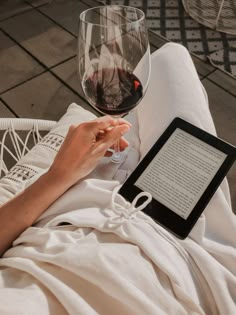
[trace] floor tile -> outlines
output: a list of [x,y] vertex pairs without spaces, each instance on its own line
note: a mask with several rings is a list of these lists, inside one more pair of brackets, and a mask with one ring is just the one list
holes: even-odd
[[201,81],[205,87],[207,91],[210,105],[210,108],[219,136],[236,146],[236,98],[220,88],[208,79],[205,79]]
[[152,45],[150,45],[150,52],[151,54],[157,50],[159,48],[157,48]]
[[78,68],[77,57],[75,57],[64,63],[60,65],[53,68],[52,67],[52,72],[53,72],[58,76],[65,82],[75,91],[76,91],[81,95],[83,95],[83,91],[82,90],[78,73]]
[[2,99],[21,117],[36,118],[41,119],[58,120],[65,112],[68,106],[73,102],[75,102],[80,105],[87,109],[91,108],[74,93],[51,74],[52,73],[47,72],[17,87],[6,93],[2,94]]
[[[225,91],[207,79],[205,79],[202,81],[207,91],[209,99],[210,109],[216,126],[217,132],[219,137],[228,142],[236,146],[236,98]],[[231,191],[232,201],[236,213],[236,164],[234,164],[227,176],[228,178]]]
[[2,103],[0,99],[0,118],[12,118],[16,116],[7,108],[3,102]]
[[78,28],[79,18],[80,13],[88,8],[89,7],[77,0],[69,0],[65,1],[57,0],[53,0],[50,5],[49,5],[39,8],[39,10],[54,20],[76,36],[77,36],[78,32]]
[[[224,88],[225,90],[230,92],[231,93],[236,96],[236,78],[231,77],[231,76],[226,73],[222,71],[217,69],[217,70],[207,77],[210,80]],[[236,106],[236,99],[235,101],[235,108]]]
[[28,54],[21,48],[14,43],[11,39],[6,36],[0,31],[0,63],[1,67],[0,76],[0,94],[10,88],[33,77],[34,76],[44,71],[44,68],[39,64]]
[[206,76],[213,72],[216,68],[213,66],[207,61],[205,61],[201,59],[193,54],[191,54],[192,59],[199,75],[204,76]]
[[148,31],[150,32],[148,33],[150,45],[155,46],[153,47],[159,48],[165,44],[169,42],[168,40],[156,34],[152,31]]
[[76,54],[77,46],[77,40],[72,36],[40,13],[35,10],[33,10],[17,16],[2,22],[0,25],[6,32],[44,64],[49,67],[55,65]]
[[[208,75],[209,74],[215,70],[215,66],[214,68],[208,61],[205,61],[196,56],[192,54],[191,55],[192,58],[198,73],[200,77],[201,78]],[[158,48],[171,41],[169,41],[163,37],[160,36],[151,31],[149,31],[149,39],[151,46],[151,51],[155,50],[155,47]]]
[[28,10],[30,10],[33,8],[23,0],[1,0],[0,17],[0,21],[1,21],[17,14],[19,14]]
[[54,1],[52,0],[25,0],[26,2],[30,4],[34,7],[37,7],[45,5],[49,5]]

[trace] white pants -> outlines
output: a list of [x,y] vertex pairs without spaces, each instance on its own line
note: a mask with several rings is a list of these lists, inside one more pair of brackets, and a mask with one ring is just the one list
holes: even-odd
[[[112,163],[98,166],[95,170],[97,178],[108,179],[115,179],[123,182],[125,178],[135,168],[139,158],[143,158],[148,151],[175,117],[180,117],[216,136],[216,131],[209,108],[207,94],[199,78],[192,60],[190,54],[184,46],[173,43],[168,43],[152,54],[151,59],[151,76],[149,86],[146,94],[134,113],[127,116],[127,119],[133,121],[133,127],[128,135],[128,139],[131,143],[131,147],[139,148],[140,156],[134,154],[133,150],[129,151],[126,161],[120,168]],[[232,231],[234,222],[230,194],[227,180],[225,179],[209,203],[204,212],[205,217],[204,230],[203,234],[215,238],[216,234],[221,239],[225,239],[224,229]],[[223,229],[219,229],[220,222],[224,222]],[[199,222],[194,228],[200,228]],[[226,219],[226,212],[229,217]],[[233,238],[229,234],[229,239]],[[215,218],[217,212],[217,221]],[[191,233],[193,237],[194,231]],[[137,144],[138,140],[141,143]]]
[[[150,82],[148,90],[141,104],[137,108],[139,127],[139,134],[141,142],[140,147],[141,158],[145,155],[150,148],[156,141],[165,129],[175,117],[180,117],[201,128],[214,135],[216,135],[214,124],[209,110],[207,94],[198,76],[190,55],[185,47],[181,45],[172,43],[168,43],[160,49],[152,54],[152,70]],[[221,187],[230,206],[231,206],[230,195],[226,179]]]
[[[19,245],[25,242],[27,246],[17,246],[8,251],[8,258],[1,263],[7,267],[0,272],[0,286],[2,290],[0,296],[0,314],[65,314],[64,306],[71,310],[69,314],[95,314],[87,311],[91,299],[91,305],[99,305],[109,313],[114,303],[113,314],[159,314],[157,310],[170,301],[175,305],[177,293],[180,301],[187,307],[188,300],[183,300],[186,294],[182,295],[182,290],[191,296],[195,304],[202,299],[195,296],[195,287],[189,272],[190,268],[184,259],[180,260],[180,256],[171,243],[167,246],[167,240],[141,222],[138,229],[132,224],[125,229],[125,240],[119,238],[118,229],[112,233],[100,233],[100,224],[104,218],[101,210],[110,202],[111,192],[118,183],[102,181],[90,180],[78,186],[73,186],[44,213],[45,219],[51,220],[51,215],[65,214],[74,217],[72,221],[63,216],[63,222],[73,222],[72,226],[60,226],[59,230],[77,227],[86,227],[82,232],[82,242],[86,241],[86,235],[92,244],[83,242],[80,248],[80,235],[73,232],[62,233],[57,229],[40,228],[36,227],[29,228],[18,241]],[[211,133],[215,133],[214,125],[209,111],[206,94],[199,80],[191,59],[186,49],[177,44],[167,44],[152,55],[152,72],[149,89],[134,115],[128,117],[134,120],[132,131],[130,135],[131,147],[139,149],[142,158],[176,115],[183,118]],[[217,312],[205,312],[209,314],[235,314],[235,276],[236,240],[234,236],[236,228],[235,218],[230,207],[228,187],[226,181],[216,193],[186,240],[179,242],[194,260],[199,278],[206,284],[206,291],[201,292],[208,305],[204,309],[217,309]],[[112,163],[105,165],[100,164],[92,175],[111,180],[110,166],[115,175],[132,167],[138,162],[139,154],[131,149],[125,162],[118,171]],[[140,294],[129,299],[131,286],[124,285],[131,276],[130,284],[137,282]],[[99,301],[100,295],[93,294],[100,285],[102,294],[107,287],[109,298]],[[183,284],[170,299],[165,300],[161,294],[166,296],[176,287],[177,279]],[[152,261],[157,261],[158,268],[154,270],[154,265],[134,246],[135,242]],[[119,305],[134,307],[132,312],[123,312],[117,306],[117,301],[121,301]],[[153,282],[157,285],[163,281],[165,290],[156,291]],[[117,247],[123,259],[118,266],[118,257],[114,251]],[[154,299],[147,303],[142,292]],[[92,286],[86,286],[96,278],[98,283]],[[110,298],[110,293],[115,293],[119,300]],[[167,314],[177,314],[174,306],[172,311]],[[124,272],[125,276],[120,280],[119,275]],[[171,277],[162,275],[173,275],[174,280],[170,282]],[[107,283],[108,276],[107,269],[111,277]],[[103,168],[107,173],[99,172]],[[129,258],[134,248],[134,255]],[[114,270],[109,266],[114,263]],[[166,272],[167,262],[170,266]],[[184,310],[178,314],[186,314]],[[208,290],[210,298],[206,297]],[[145,310],[139,308],[140,304]],[[103,251],[104,245],[107,250]],[[145,266],[139,262],[144,262]]]

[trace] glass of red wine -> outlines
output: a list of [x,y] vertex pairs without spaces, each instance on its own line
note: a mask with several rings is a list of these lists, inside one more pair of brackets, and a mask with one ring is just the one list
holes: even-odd
[[[150,74],[150,51],[144,12],[134,7],[115,5],[109,5],[91,8],[81,13],[80,18],[78,41],[78,52],[79,74],[83,91],[90,104],[102,114],[108,114],[117,118],[122,117],[138,105],[147,90]],[[112,157],[112,161],[117,163],[122,160],[122,155],[119,151],[119,143]]]

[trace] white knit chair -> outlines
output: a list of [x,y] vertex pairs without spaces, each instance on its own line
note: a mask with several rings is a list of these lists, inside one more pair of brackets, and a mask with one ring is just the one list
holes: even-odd
[[21,158],[38,142],[42,139],[42,136],[49,132],[56,123],[55,121],[43,120],[30,119],[12,118],[0,118],[0,178],[5,175],[14,164]]

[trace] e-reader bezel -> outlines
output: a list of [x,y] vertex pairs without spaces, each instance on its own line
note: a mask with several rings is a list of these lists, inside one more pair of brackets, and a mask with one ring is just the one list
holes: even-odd
[[160,150],[172,134],[178,128],[203,141],[213,147],[228,155],[225,160],[200,198],[187,219],[183,218],[155,199],[153,197],[151,203],[142,211],[147,214],[160,224],[177,236],[182,239],[186,238],[217,189],[230,168],[233,164],[236,158],[236,148],[224,141],[210,134],[205,131],[178,117],[176,117],[171,123],[132,173],[119,190],[119,193],[127,200],[132,201],[138,193],[143,191],[135,185],[135,183],[149,164]]

